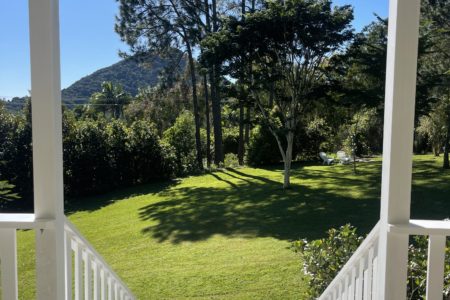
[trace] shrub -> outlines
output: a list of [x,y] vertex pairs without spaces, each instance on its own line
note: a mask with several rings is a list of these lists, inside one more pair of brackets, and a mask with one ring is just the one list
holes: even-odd
[[257,125],[251,132],[250,141],[248,149],[247,158],[247,163],[252,166],[257,166],[273,164],[279,163],[281,160],[281,155],[276,141],[274,137],[270,132],[265,126]]
[[18,194],[13,192],[13,190],[15,186],[9,183],[7,182],[9,181],[0,181],[0,208],[2,208],[5,203],[11,201],[18,199],[20,199],[19,195]]
[[97,193],[105,191],[110,187],[112,170],[110,167],[108,156],[108,150],[106,130],[106,125],[104,121],[84,120],[75,123],[68,136],[64,137],[64,160],[66,191],[72,195],[86,195],[92,193]]
[[[308,295],[311,299],[317,298],[326,288],[351,257],[363,240],[363,238],[357,235],[356,228],[350,225],[346,225],[336,229],[330,229],[326,237],[321,239],[310,241],[305,239],[293,242],[292,249],[301,254],[303,265],[303,272],[309,276],[310,286],[309,284]],[[424,299],[425,295],[427,259],[427,249],[428,245],[426,237],[418,236],[413,238],[409,247],[408,278],[407,290],[408,292],[408,299]],[[446,248],[445,279],[445,284],[444,295],[445,299],[450,299],[450,244],[448,243]]]
[[130,167],[133,171],[133,184],[147,183],[154,179],[158,179],[167,178],[171,176],[173,172],[173,165],[169,160],[171,153],[164,153],[170,150],[161,144],[156,128],[153,124],[146,121],[135,121],[130,127],[128,138],[128,146]]
[[308,296],[314,298],[318,297],[331,282],[340,270],[356,250],[363,239],[356,234],[356,229],[350,225],[346,225],[336,229],[332,229],[328,230],[326,238],[311,241],[303,240],[295,241],[292,246],[294,251],[301,253],[303,261],[303,272],[310,277],[310,286],[308,292]]
[[113,171],[111,175],[112,185],[116,187],[133,183],[133,171],[130,167],[130,149],[129,144],[130,130],[122,120],[112,119],[106,126],[106,134],[107,154],[110,167]]
[[187,111],[183,111],[177,118],[174,125],[164,132],[163,137],[164,142],[173,147],[176,159],[176,175],[184,175],[197,170],[195,135],[195,129],[194,118],[191,112]]
[[233,154],[237,154],[238,153],[239,141],[239,128],[237,127],[234,127],[230,128],[224,128],[223,131],[223,150],[224,154],[233,153]]
[[226,168],[234,168],[239,167],[239,163],[237,155],[233,153],[226,153],[224,159],[224,164]]
[[[0,106],[0,181],[6,180],[11,184],[15,186],[15,190],[21,197],[20,205],[31,208],[33,203],[32,199],[33,183],[32,171],[31,120],[31,116],[29,108],[30,104],[28,102],[22,114],[17,115],[7,112],[4,108]],[[14,206],[20,202],[12,203]]]

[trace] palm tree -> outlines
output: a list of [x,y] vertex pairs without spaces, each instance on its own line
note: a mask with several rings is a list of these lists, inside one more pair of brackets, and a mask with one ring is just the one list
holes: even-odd
[[119,118],[123,117],[123,110],[124,106],[130,102],[130,96],[128,93],[124,92],[122,86],[119,84],[115,85],[111,82],[103,82],[101,92],[94,93],[91,97],[91,102],[94,106],[94,110],[104,113],[106,116],[108,113],[114,118]]

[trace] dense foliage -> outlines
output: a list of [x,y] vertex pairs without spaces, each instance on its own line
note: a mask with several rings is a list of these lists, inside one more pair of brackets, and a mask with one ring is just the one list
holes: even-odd
[[[358,235],[355,227],[347,224],[337,229],[330,229],[325,238],[309,241],[307,239],[296,241],[292,244],[292,249],[300,254],[303,264],[303,270],[305,274],[309,276],[310,286],[309,284],[308,296],[312,299],[317,298],[331,282],[356,250],[364,238]],[[408,276],[408,283],[407,287],[408,299],[415,300],[424,299],[426,291],[427,263],[427,253],[428,245],[427,238],[422,236],[414,236],[409,247]],[[443,295],[445,299],[450,299],[450,242],[448,242],[446,247],[445,270],[445,284]]]
[[[63,144],[65,193],[69,196],[90,195],[121,187],[145,183],[172,177],[177,171],[177,162],[175,158],[175,147],[162,143],[154,124],[146,121],[138,120],[127,123],[117,119],[108,120],[100,116],[96,119],[77,119],[71,111],[65,109],[63,117]],[[16,186],[15,190],[25,199],[15,203],[25,209],[30,209],[31,205],[32,186],[31,129],[27,111],[20,115],[11,114],[0,108],[0,182],[6,180]],[[5,195],[15,196],[9,191],[13,186],[4,184]]]

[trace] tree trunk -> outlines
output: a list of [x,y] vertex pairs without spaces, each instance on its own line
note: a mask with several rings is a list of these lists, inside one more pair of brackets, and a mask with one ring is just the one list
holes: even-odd
[[243,102],[241,99],[239,102],[239,131],[238,150],[238,158],[239,164],[240,166],[244,165],[244,151],[245,153],[244,144],[244,107]]
[[450,169],[449,157],[449,153],[450,135],[450,124],[448,121],[447,123],[447,130],[445,144],[443,158],[443,168],[446,169]]
[[245,143],[247,146],[248,147],[250,139],[251,121],[250,123],[251,115],[251,108],[249,105],[246,110],[245,125],[245,134],[244,139]]
[[439,157],[440,155],[440,146],[438,145],[433,145],[432,148],[433,148],[433,152],[435,157]]
[[[239,129],[238,152],[238,161],[240,166],[244,166],[244,154],[245,150],[244,137],[244,117],[245,111],[243,95],[242,94],[240,98],[239,96]],[[241,0],[241,16],[242,20],[245,20],[246,6],[246,2],[245,0]],[[245,66],[243,64],[242,70],[241,81],[242,89],[244,89],[243,85],[244,83]]]
[[222,130],[222,126],[221,109],[220,100],[218,95],[218,91],[215,73],[214,71],[210,72],[211,93],[212,111],[213,120],[214,142],[214,161],[216,165],[218,165],[223,162],[223,153]]
[[195,131],[197,162],[199,169],[203,169],[202,149],[201,145],[200,130],[200,123],[199,108],[197,94],[197,86],[196,69],[193,57],[192,50],[189,43],[186,41],[186,48],[187,48],[191,80],[192,87],[193,107],[194,111]]
[[[223,152],[222,129],[221,106],[220,99],[219,84],[218,80],[219,76],[219,69],[217,65],[212,65],[210,69],[209,78],[210,76],[211,92],[212,112],[213,120],[214,142],[214,161],[216,165],[220,165],[224,161]],[[205,1],[206,7],[205,5],[207,27],[210,31],[211,25],[211,19],[212,19],[212,32],[218,32],[217,9],[216,0],[212,0],[212,18],[209,17],[209,6],[207,5],[208,1]]]
[[208,75],[204,74],[203,79],[205,98],[205,112],[206,132],[206,148],[207,164],[207,168],[210,169],[211,165],[211,153],[210,149],[211,145],[211,138],[210,117],[209,100],[208,89],[207,76]]
[[283,188],[286,189],[290,188],[291,184],[290,183],[290,178],[292,159],[293,145],[294,133],[290,130],[286,135],[287,144],[286,153],[284,157],[284,179]]

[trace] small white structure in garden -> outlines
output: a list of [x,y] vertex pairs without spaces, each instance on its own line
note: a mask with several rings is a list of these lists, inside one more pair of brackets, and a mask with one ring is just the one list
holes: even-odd
[[319,155],[323,162],[323,164],[331,165],[332,164],[334,160],[333,158],[329,158],[325,152],[320,152]]
[[346,154],[345,151],[338,151],[336,154],[337,158],[341,164],[349,164],[351,161],[351,157]]

